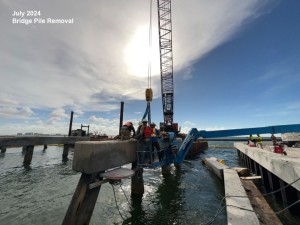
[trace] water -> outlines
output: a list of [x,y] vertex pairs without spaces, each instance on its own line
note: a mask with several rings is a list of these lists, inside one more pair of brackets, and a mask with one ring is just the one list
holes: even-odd
[[[142,200],[130,199],[130,179],[123,180],[122,186],[114,186],[114,190],[111,185],[107,184],[102,185],[90,224],[139,224],[143,225],[158,224],[204,224],[213,218],[219,206],[220,201],[224,195],[223,182],[216,177],[201,163],[204,158],[213,156],[224,160],[227,166],[238,166],[238,158],[235,149],[209,148],[197,160],[185,161],[180,170],[173,170],[171,176],[163,177],[159,168],[154,170],[144,170],[145,193]],[[14,148],[8,149],[4,157],[0,157],[0,224],[16,224],[21,225],[26,224],[61,224],[65,215],[75,189],[81,174],[72,170],[72,151],[69,155],[69,161],[62,163],[62,147],[49,145],[47,150],[43,152],[43,146],[35,146],[31,167],[22,167],[23,157],[21,148]],[[222,211],[217,217],[214,224],[227,224],[226,212]],[[118,204],[122,218],[117,209],[114,197],[115,192]],[[233,143],[224,142],[219,145],[233,145]],[[125,166],[130,169],[130,164]]]

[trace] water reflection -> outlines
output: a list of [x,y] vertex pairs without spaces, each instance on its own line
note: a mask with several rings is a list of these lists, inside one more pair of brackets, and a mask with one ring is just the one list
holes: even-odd
[[163,221],[163,224],[177,224],[181,219],[180,217],[183,203],[182,198],[184,194],[184,189],[179,188],[182,181],[181,178],[182,172],[179,168],[174,170],[174,174],[164,175],[163,178],[162,184],[160,184],[156,192],[156,198],[157,210],[154,214],[152,220],[152,224],[159,224],[160,221]]
[[157,224],[183,224],[178,222],[181,221],[180,214],[181,216],[183,202],[182,197],[185,191],[179,188],[180,187],[182,172],[181,170],[174,170],[173,174],[162,176],[161,177],[157,171],[151,174],[155,176],[159,176],[152,180],[148,180],[148,186],[145,193],[143,196],[131,195],[131,202],[132,204],[130,212],[131,217],[126,219],[122,224],[144,225]]

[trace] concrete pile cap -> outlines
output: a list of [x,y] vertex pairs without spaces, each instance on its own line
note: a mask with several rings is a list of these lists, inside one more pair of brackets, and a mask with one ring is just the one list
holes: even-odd
[[114,141],[90,141],[76,142],[74,151],[73,166],[73,170],[84,173],[89,174],[97,173],[120,166],[136,161],[136,157],[137,141],[135,140],[118,141],[112,140]]

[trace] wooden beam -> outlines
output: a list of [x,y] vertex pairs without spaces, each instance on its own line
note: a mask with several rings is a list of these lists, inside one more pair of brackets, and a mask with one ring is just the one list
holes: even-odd
[[93,211],[96,203],[101,186],[96,187],[92,189],[89,189],[89,184],[93,183],[95,181],[96,175],[97,174],[90,174],[90,175],[82,173],[82,174],[76,189],[67,211],[64,219],[62,225],[88,225],[92,216]]
[[252,181],[246,181],[242,180],[242,183],[244,187],[247,191],[246,192],[252,205],[255,212],[258,216],[260,221],[260,224],[282,225],[281,221],[278,218],[265,199]]
[[249,176],[247,177],[240,177],[240,179],[245,180],[257,180],[263,178],[260,176]]

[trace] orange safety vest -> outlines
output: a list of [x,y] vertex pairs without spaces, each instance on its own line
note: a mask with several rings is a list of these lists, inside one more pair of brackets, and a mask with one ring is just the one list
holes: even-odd
[[147,125],[144,129],[144,136],[147,137],[151,137],[151,128],[148,126]]

